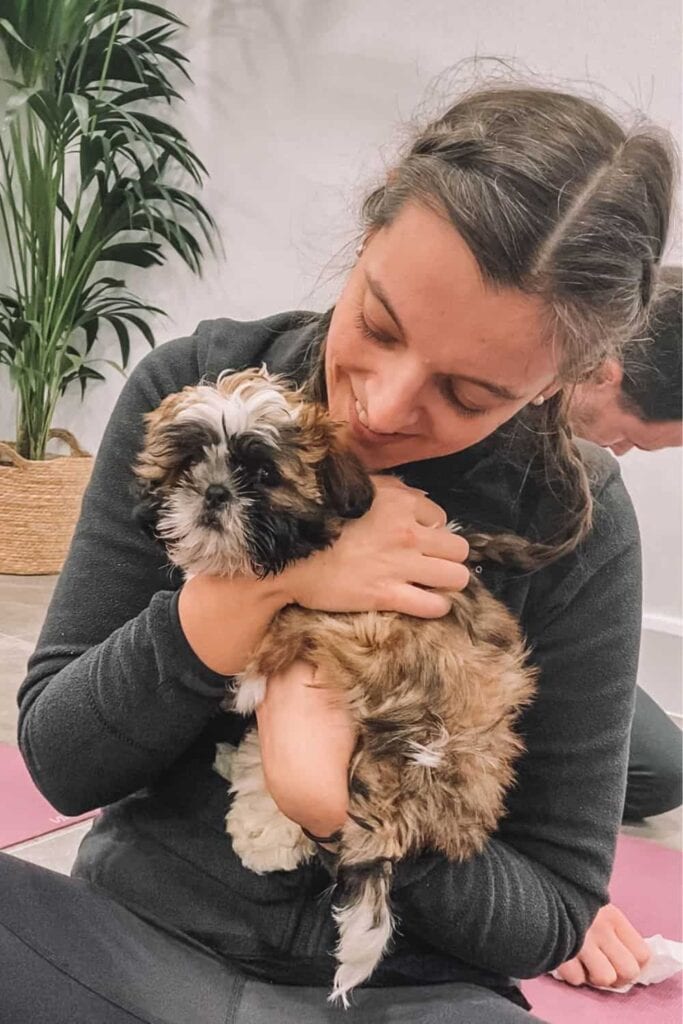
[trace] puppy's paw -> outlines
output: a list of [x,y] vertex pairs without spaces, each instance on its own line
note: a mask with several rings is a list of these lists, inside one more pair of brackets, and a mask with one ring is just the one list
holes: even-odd
[[260,874],[278,870],[291,871],[315,853],[315,845],[306,838],[300,827],[282,814],[268,793],[262,793],[256,800],[253,794],[250,799],[244,800],[237,798],[226,818],[226,827],[232,839],[233,848],[240,858],[244,866]]
[[281,812],[267,789],[263,772],[258,731],[254,729],[246,734],[237,750],[230,755],[229,769],[231,781],[232,804],[226,817],[226,829],[232,839],[233,848],[245,866],[258,873],[280,870],[292,870],[315,854],[316,846],[306,838],[300,827]]

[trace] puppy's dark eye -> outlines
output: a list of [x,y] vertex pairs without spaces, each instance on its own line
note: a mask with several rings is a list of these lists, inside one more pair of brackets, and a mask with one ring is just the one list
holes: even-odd
[[274,466],[264,465],[259,467],[254,474],[254,480],[258,484],[270,487],[277,486],[281,481],[280,475]]

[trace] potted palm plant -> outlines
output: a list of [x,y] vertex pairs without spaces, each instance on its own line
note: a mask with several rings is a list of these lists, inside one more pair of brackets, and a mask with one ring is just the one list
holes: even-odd
[[[0,258],[7,266],[0,283],[0,387],[4,367],[17,400],[16,440],[0,443],[0,573],[47,573],[59,571],[71,536],[92,461],[69,433],[52,427],[56,405],[67,388],[80,385],[82,397],[91,381],[105,379],[94,357],[103,324],[114,330],[123,371],[129,359],[132,330],[154,345],[149,316],[163,312],[130,291],[123,276],[126,268],[162,265],[173,250],[197,274],[215,235],[215,223],[197,197],[179,185],[188,177],[199,187],[207,171],[179,129],[158,114],[181,97],[171,81],[186,75],[186,58],[170,44],[182,21],[167,10],[142,0],[1,0],[0,34],[11,70],[10,95],[0,133]],[[50,436],[68,442],[72,455],[57,457],[45,453]]]

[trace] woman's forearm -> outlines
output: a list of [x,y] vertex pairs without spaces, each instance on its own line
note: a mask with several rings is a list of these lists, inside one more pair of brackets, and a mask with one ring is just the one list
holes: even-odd
[[196,577],[180,592],[177,608],[173,592],[158,592],[140,613],[111,632],[103,642],[84,645],[74,628],[75,639],[66,646],[57,624],[32,659],[29,676],[22,690],[19,743],[38,787],[56,808],[67,814],[78,814],[118,799],[146,785],[182,753],[199,735],[225,695],[226,678],[244,667],[253,648],[284,601],[279,598],[279,586]]
[[199,659],[210,669],[223,675],[233,675],[243,670],[252,652],[266,631],[272,619],[290,601],[280,578],[264,580],[232,579],[214,576],[196,576],[185,583],[179,596],[178,611],[181,628],[190,646]]
[[349,712],[332,699],[328,690],[316,684],[314,667],[298,660],[280,674],[269,679],[265,699],[257,711],[263,766],[267,788],[283,813],[316,835],[325,836],[332,834],[345,823],[348,804],[348,767],[355,742],[355,729]]

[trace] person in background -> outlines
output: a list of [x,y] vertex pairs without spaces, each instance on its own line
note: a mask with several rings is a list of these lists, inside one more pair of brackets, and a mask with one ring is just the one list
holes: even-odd
[[668,266],[662,269],[660,289],[654,299],[647,332],[627,345],[620,358],[608,358],[590,380],[576,386],[571,408],[572,426],[575,434],[621,456],[635,448],[644,451],[655,451],[670,447],[680,447],[683,443],[682,353],[682,314],[681,309],[682,267]]
[[[592,379],[576,387],[571,409],[572,426],[576,434],[621,456],[634,448],[649,452],[683,445],[682,359],[682,267],[668,266],[662,269],[659,289],[653,301],[647,332],[624,348],[619,359],[608,359]],[[681,731],[646,692],[638,686],[631,734],[624,813],[624,821],[638,821],[679,807],[683,801]],[[636,954],[643,954],[643,940],[618,907],[609,904],[601,908],[589,930],[580,953],[558,969],[566,982],[578,985],[587,982],[610,985],[625,974],[637,975]]]

